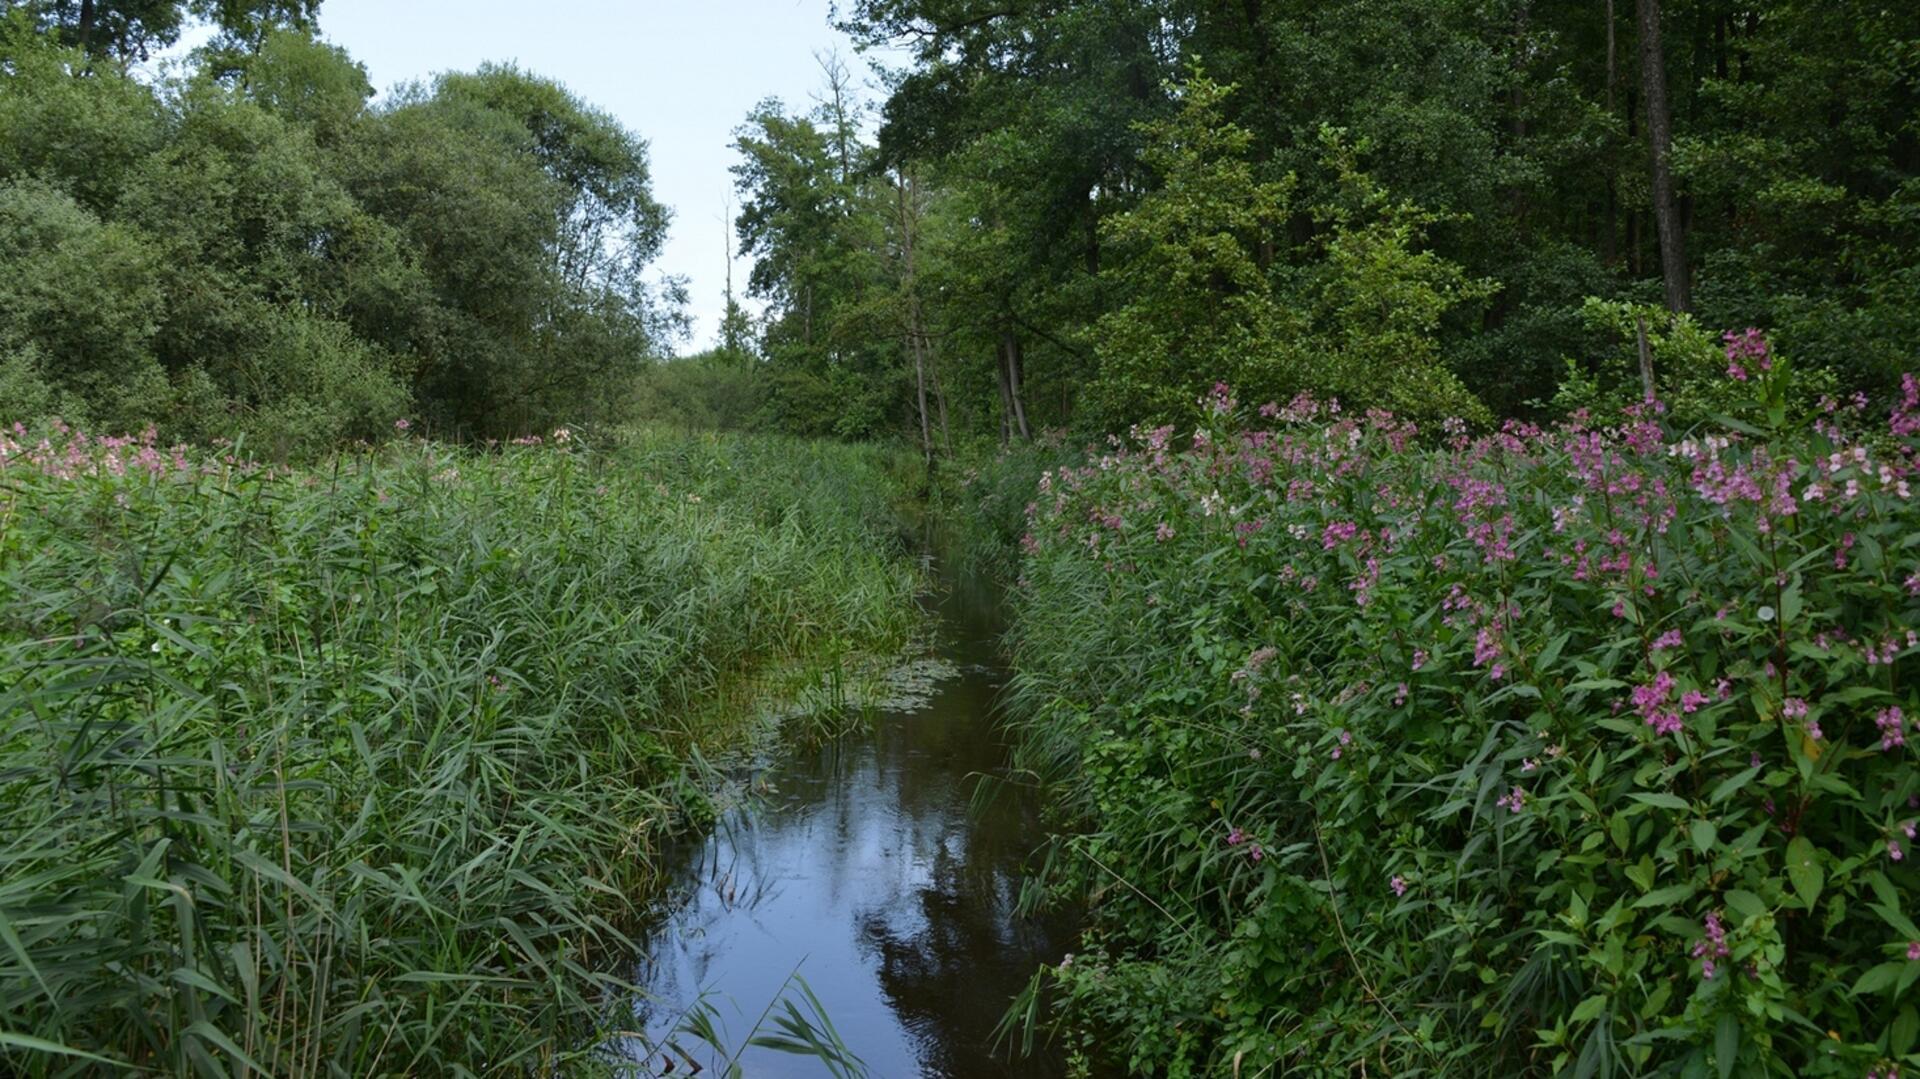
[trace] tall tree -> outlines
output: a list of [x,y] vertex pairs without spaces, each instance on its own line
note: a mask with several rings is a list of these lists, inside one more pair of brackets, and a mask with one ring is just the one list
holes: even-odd
[[1659,0],[1636,0],[1637,24],[1642,81],[1651,167],[1651,189],[1665,299],[1669,310],[1678,313],[1690,309],[1690,290],[1682,222],[1674,189],[1671,160],[1672,140],[1672,118],[1668,98]]

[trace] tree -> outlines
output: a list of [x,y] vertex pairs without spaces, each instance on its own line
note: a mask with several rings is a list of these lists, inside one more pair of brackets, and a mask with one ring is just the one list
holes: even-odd
[[36,26],[91,57],[141,61],[176,42],[190,19],[204,19],[216,25],[227,43],[256,44],[273,27],[311,28],[319,0],[0,0],[0,18],[18,10]]
[[1653,210],[1658,234],[1662,275],[1668,309],[1676,313],[1686,311],[1690,305],[1683,232],[1673,188],[1671,161],[1672,121],[1667,99],[1667,86],[1661,33],[1659,0],[1636,0],[1637,25],[1651,164]]

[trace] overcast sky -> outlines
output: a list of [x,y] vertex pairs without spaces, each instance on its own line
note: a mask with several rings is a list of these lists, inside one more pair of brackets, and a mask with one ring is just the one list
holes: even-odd
[[[674,211],[670,232],[657,271],[687,278],[695,330],[682,352],[708,346],[716,336],[724,289],[723,216],[732,197],[732,132],[758,100],[774,95],[792,104],[807,104],[822,80],[815,53],[836,49],[865,82],[869,60],[854,53],[850,40],[829,26],[828,0],[519,0],[322,0],[318,11],[321,34],[364,64],[377,90],[449,70],[469,70],[484,61],[516,61],[522,68],[559,81],[587,102],[611,113],[649,143],[654,196]],[[746,264],[742,259],[733,270],[736,290],[744,290]]]

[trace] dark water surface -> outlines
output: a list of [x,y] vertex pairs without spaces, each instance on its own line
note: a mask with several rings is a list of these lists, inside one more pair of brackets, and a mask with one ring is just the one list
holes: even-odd
[[[774,791],[752,812],[730,814],[705,841],[686,853],[675,904],[648,938],[639,978],[653,999],[639,1017],[651,1039],[658,1041],[705,991],[737,1045],[796,968],[820,1000],[839,1035],[876,1076],[1050,1076],[1059,1072],[1053,1059],[1008,1060],[992,1051],[992,1031],[1009,1003],[1041,963],[1057,961],[1068,942],[1065,926],[1015,917],[1022,867],[1043,833],[1030,790],[1003,783],[982,811],[970,807],[979,776],[1000,774],[1007,763],[993,708],[1004,675],[994,647],[1000,623],[996,596],[983,582],[947,579],[938,601],[941,655],[959,667],[957,676],[939,683],[924,710],[879,714],[869,728],[822,747],[788,751],[767,775]],[[818,1061],[755,1048],[740,1059],[747,1076],[827,1075]]]

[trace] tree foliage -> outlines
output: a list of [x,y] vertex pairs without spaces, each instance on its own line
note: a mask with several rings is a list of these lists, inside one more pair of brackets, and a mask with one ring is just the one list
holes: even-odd
[[145,82],[124,68],[122,45],[79,48],[68,5],[22,6],[0,23],[0,228],[7,232],[0,337],[15,420],[24,407],[124,429],[151,421],[184,436],[249,435],[279,454],[378,436],[408,416],[461,436],[496,437],[613,416],[608,384],[625,380],[676,331],[677,295],[646,284],[642,272],[659,251],[669,215],[651,196],[645,142],[553,82],[506,66],[445,75],[374,105],[365,69],[300,26],[310,9],[225,5],[92,8],[94,19],[140,18],[137,42],[169,41],[180,17],[212,17],[227,31],[180,76]]

